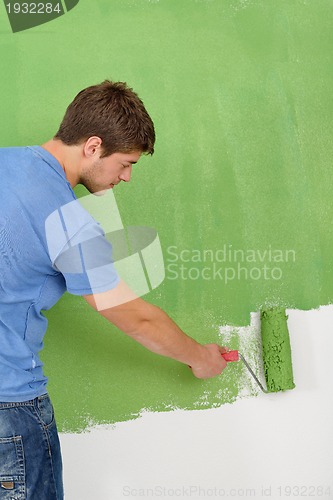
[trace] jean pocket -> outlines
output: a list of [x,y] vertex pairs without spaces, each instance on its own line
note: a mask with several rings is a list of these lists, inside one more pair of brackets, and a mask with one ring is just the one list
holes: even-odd
[[0,500],[25,500],[25,473],[24,454],[22,438],[21,436],[12,436],[14,437],[0,438]]
[[37,405],[40,419],[45,427],[48,427],[52,425],[54,421],[54,413],[53,406],[48,395],[40,396],[37,400]]

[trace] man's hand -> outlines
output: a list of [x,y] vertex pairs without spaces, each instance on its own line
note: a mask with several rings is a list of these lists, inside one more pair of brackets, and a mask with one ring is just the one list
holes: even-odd
[[207,344],[202,346],[203,357],[201,363],[200,361],[196,364],[190,367],[197,378],[204,379],[216,376],[221,374],[227,364],[225,360],[222,356],[223,353],[227,352],[227,348],[219,346],[215,344]]

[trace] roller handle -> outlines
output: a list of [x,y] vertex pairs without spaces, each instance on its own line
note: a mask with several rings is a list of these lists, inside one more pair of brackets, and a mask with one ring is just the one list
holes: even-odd
[[[220,355],[228,362],[232,362],[239,361],[239,353],[237,350],[233,350],[222,354]],[[191,368],[190,364],[189,366],[188,364],[189,368]]]
[[222,354],[222,356],[227,362],[231,362],[241,360],[244,364],[251,375],[253,377],[260,388],[264,393],[268,393],[269,391],[263,387],[263,386],[258,378],[243,356],[237,350],[233,350]]
[[239,352],[238,350],[232,350],[221,354],[221,355],[225,360],[227,362],[233,362],[241,360],[245,365],[248,370],[260,388],[264,393],[268,393],[269,391],[263,387],[263,386],[243,356]]
[[236,350],[232,350],[222,354],[222,357],[228,362],[232,362],[239,361],[239,352]]

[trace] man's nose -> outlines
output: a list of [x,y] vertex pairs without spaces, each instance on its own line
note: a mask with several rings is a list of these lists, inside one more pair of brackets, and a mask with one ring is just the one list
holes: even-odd
[[128,166],[130,167],[126,167],[126,168],[122,173],[121,172],[120,179],[126,182],[129,182],[131,178],[132,168],[132,166]]

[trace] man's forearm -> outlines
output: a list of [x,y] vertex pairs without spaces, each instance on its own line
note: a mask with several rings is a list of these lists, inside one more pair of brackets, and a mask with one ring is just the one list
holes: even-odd
[[[215,344],[202,345],[184,333],[177,325],[164,311],[140,298],[138,298],[116,306],[99,310],[99,313],[129,336],[151,351],[158,354],[169,357],[191,366],[194,374],[200,378],[207,378],[220,374],[227,364],[221,356],[225,349]],[[93,295],[84,297],[88,303],[97,309],[96,304],[101,302]]]
[[[139,319],[133,323],[120,312],[118,313],[113,310],[102,311],[99,313],[108,319],[128,335],[148,349],[155,353],[175,359],[179,361],[190,365],[200,363],[201,359],[205,359],[205,350],[203,346],[190,337],[186,335],[168,315],[161,309],[151,304],[146,303],[142,299],[138,299],[133,302],[132,306],[135,310],[139,305],[137,301],[141,302],[140,306],[144,315]],[[133,310],[133,316],[140,317]]]

